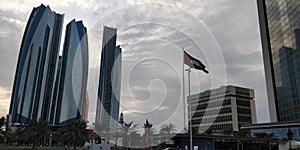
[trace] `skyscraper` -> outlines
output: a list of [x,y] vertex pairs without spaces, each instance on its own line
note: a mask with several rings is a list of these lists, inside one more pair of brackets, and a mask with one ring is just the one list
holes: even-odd
[[264,62],[268,96],[269,106],[271,121],[300,121],[300,64],[300,16],[300,0],[257,0],[259,16],[261,36],[263,49],[263,56]]
[[[102,125],[103,129],[108,131],[112,131],[116,130],[118,126],[119,110],[120,95],[121,77],[121,61],[116,61],[119,62],[114,65],[117,58],[121,58],[121,50],[120,46],[116,46],[116,42],[117,30],[112,28],[104,26],[103,36],[102,51],[101,57],[101,61],[100,76],[98,88],[98,96],[96,116],[96,122]],[[113,70],[113,67],[117,67]]]
[[50,116],[50,105],[53,95],[57,64],[59,53],[60,42],[63,20],[63,15],[55,13],[48,7],[42,5],[33,9],[33,10],[28,21],[23,37],[20,49],[20,51],[16,71],[11,102],[9,113],[9,124],[18,123],[27,123],[31,119],[42,119],[47,120]]
[[59,87],[61,74],[62,62],[62,56],[59,56],[57,72],[56,79],[55,83],[54,88],[53,98],[51,103],[50,116],[49,123],[53,125],[55,125],[56,111],[61,112],[57,110],[58,105],[58,101]]
[[67,25],[66,32],[63,52],[62,59],[62,64],[61,69],[59,90],[57,102],[57,109],[56,113],[55,124],[62,124],[68,120],[75,119],[84,118],[85,111],[86,107],[86,90],[88,74],[88,48],[87,31],[81,20],[77,22],[73,20]]

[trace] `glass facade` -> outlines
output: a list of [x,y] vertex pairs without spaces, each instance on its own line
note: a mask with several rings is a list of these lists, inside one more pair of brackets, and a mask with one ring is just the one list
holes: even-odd
[[16,71],[12,96],[9,113],[9,120],[10,124],[18,123],[21,124],[26,123],[31,119],[43,119],[48,120],[50,104],[54,90],[54,85],[59,54],[59,49],[63,19],[63,15],[57,14],[48,7],[42,5],[33,9],[33,10],[28,21],[23,37],[20,50]]
[[55,125],[55,118],[57,114],[55,113],[59,113],[61,112],[57,110],[58,104],[58,95],[59,91],[60,77],[62,65],[62,56],[59,56],[58,66],[56,79],[55,84],[54,90],[53,97],[51,104],[50,116],[49,123],[53,125]]
[[73,119],[84,118],[85,111],[86,107],[86,91],[88,72],[88,50],[87,31],[82,22],[83,21],[78,21],[72,20],[67,26],[63,52],[62,61],[62,69],[60,77],[60,84],[59,89],[57,111],[56,113],[55,124],[62,124],[69,120]]
[[[119,107],[121,80],[121,61],[114,65],[116,60],[121,54],[121,50],[120,46],[116,46],[116,40],[117,30],[112,28],[104,26],[103,36],[102,51],[101,57],[100,80],[99,78],[98,96],[96,116],[96,121],[94,122],[101,124],[104,130],[110,131],[117,130],[118,126],[119,111]],[[113,67],[118,67],[113,70]]]
[[271,120],[274,121],[300,121],[300,87],[297,85],[300,85],[300,51],[300,0],[257,0],[258,6],[262,40],[264,62],[265,66],[269,105]]
[[264,134],[264,135],[268,134],[270,136],[269,138],[281,140],[288,140],[288,136],[287,135],[289,129],[293,134],[293,140],[299,141],[300,139],[300,127],[278,127],[280,128],[275,128],[255,129],[251,129],[251,136],[254,137],[260,137],[260,135]]

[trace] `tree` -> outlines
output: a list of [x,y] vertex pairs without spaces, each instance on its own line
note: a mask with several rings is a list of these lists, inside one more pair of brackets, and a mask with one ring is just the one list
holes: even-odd
[[157,134],[157,131],[155,127],[151,127],[149,131],[149,135],[151,136],[155,134],[156,132]]
[[57,134],[61,137],[60,141],[61,139],[63,142],[73,146],[74,150],[76,150],[76,147],[79,145],[83,145],[86,140],[88,136],[88,130],[86,129],[87,125],[85,121],[81,119],[77,119],[75,120],[71,120],[66,122],[66,124],[61,127],[58,131]]
[[[157,131],[155,127],[151,126],[149,129],[149,140],[150,144],[153,144],[154,143],[153,139],[153,135],[157,133]],[[145,133],[142,135],[143,139],[143,144],[147,144],[145,143],[146,137],[146,131],[145,124],[143,128],[145,129]]]
[[128,146],[128,141],[127,139],[129,134],[132,132],[136,131],[138,124],[134,124],[133,126],[133,121],[129,122],[131,123],[126,123],[126,122],[120,125],[122,126],[119,128],[121,136],[123,137],[123,146],[126,146],[124,147]]
[[170,123],[168,124],[162,124],[161,126],[160,133],[163,134],[172,134],[176,132],[176,128],[174,124]]
[[[198,128],[192,128],[192,135],[200,134],[199,133]],[[189,134],[190,134],[190,128],[184,128],[184,133]]]
[[1,117],[0,120],[0,129],[1,127],[0,132],[0,143],[3,143],[5,138],[5,133],[2,128],[5,126],[6,122],[6,121],[5,117]]
[[0,127],[2,132],[2,127],[4,127],[6,123],[6,121],[5,117],[2,116],[0,119]]
[[100,141],[99,141],[101,144],[101,139],[110,139],[108,138],[112,135],[104,129],[102,125],[103,124],[97,123],[93,123],[95,130],[96,134],[100,137]]
[[18,146],[23,143],[24,143],[24,142],[26,138],[24,137],[25,127],[13,127],[13,129],[9,129],[5,134],[7,142],[8,143],[13,144],[11,143],[16,143],[17,145]]
[[46,121],[40,120],[38,121],[34,119],[35,120],[31,120],[25,128],[24,135],[27,139],[32,139],[32,141],[31,141],[33,144],[32,149],[37,149],[37,146],[41,144],[43,144],[44,139],[47,137],[48,137],[49,131],[50,131],[48,127],[48,123]]
[[131,144],[129,145],[132,147],[133,147],[137,148],[141,146],[141,135],[136,131],[132,131],[129,135],[129,137],[128,142],[129,140]]
[[276,134],[272,133],[258,132],[253,134],[255,135],[254,136],[257,138],[265,138],[269,139],[274,137],[274,135]]

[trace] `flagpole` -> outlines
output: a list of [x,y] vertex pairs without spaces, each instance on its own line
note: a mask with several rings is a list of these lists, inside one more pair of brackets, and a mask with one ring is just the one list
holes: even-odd
[[[190,133],[189,131],[190,143],[190,150],[193,150],[193,144],[192,140],[193,142],[192,133],[192,117],[191,112],[192,114],[191,105],[191,101],[188,105],[189,109],[188,113],[189,115],[189,119],[190,117],[189,122],[189,129]],[[189,97],[191,94],[190,79],[191,67],[188,69],[185,70],[188,71],[188,85]]]
[[[205,71],[205,67],[201,61],[195,58],[194,58],[185,52],[183,48],[184,54],[184,65],[185,63],[190,67],[184,71],[188,71],[188,87],[189,95],[187,96],[191,96],[191,92],[190,79],[191,68],[193,68],[197,70],[201,70],[206,73],[208,74],[209,73],[206,69]],[[188,103],[188,107],[189,123],[189,128],[190,144],[190,150],[193,150],[193,145],[192,128],[192,110],[191,103],[192,102]],[[185,62],[185,59],[186,57],[189,57],[186,59],[190,59]],[[184,76],[184,73],[183,74]]]
[[182,82],[183,86],[182,84],[183,94],[183,120],[184,118],[183,124],[184,130],[186,127],[186,114],[185,116],[186,112],[185,97],[185,85],[184,72],[185,74],[184,69],[184,59],[185,61],[184,56],[184,48],[182,48],[183,56],[182,71]]

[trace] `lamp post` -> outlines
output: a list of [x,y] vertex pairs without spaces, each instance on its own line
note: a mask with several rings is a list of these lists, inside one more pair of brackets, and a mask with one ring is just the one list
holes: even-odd
[[287,135],[289,142],[289,149],[291,150],[292,149],[291,142],[293,138],[293,133],[290,129],[289,127],[288,130]]
[[50,136],[49,143],[49,147],[53,146],[52,145],[52,137],[53,135],[51,131]]

